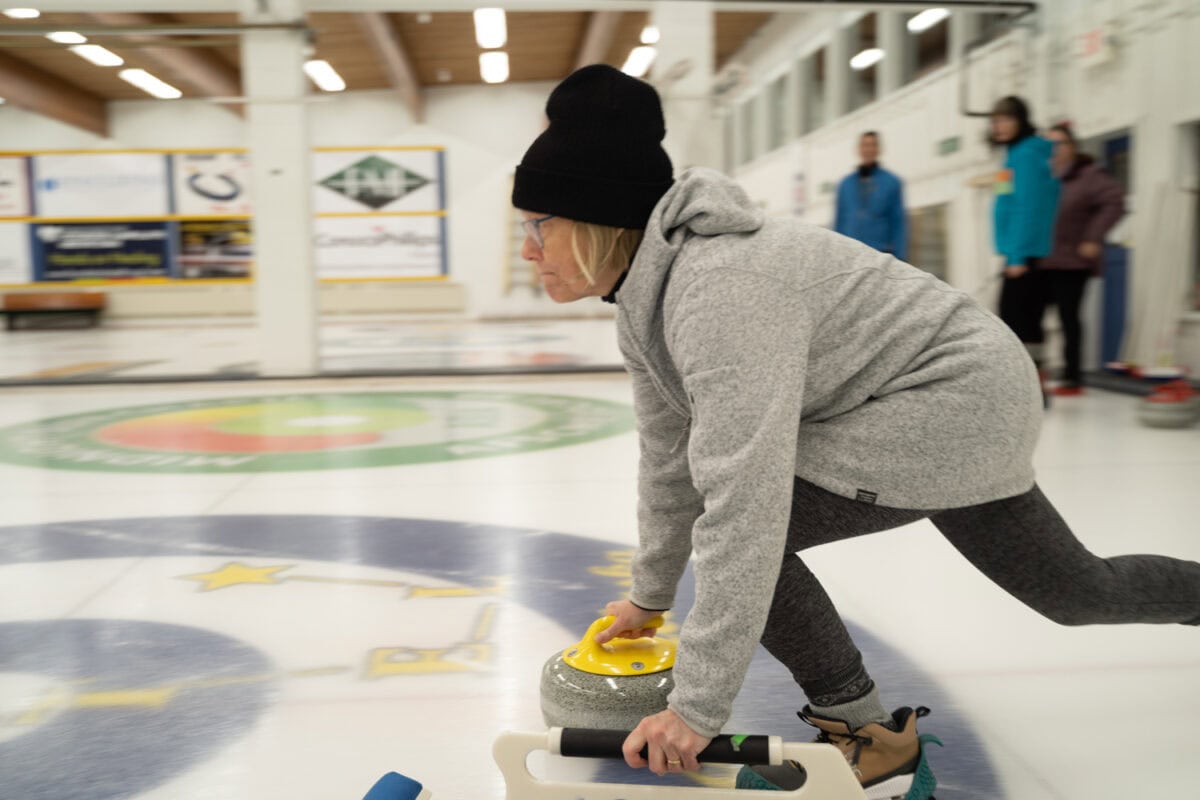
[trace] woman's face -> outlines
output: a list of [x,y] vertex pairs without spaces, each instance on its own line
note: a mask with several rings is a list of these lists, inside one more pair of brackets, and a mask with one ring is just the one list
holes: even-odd
[[1059,130],[1051,130],[1046,135],[1048,139],[1054,143],[1053,162],[1056,172],[1061,174],[1071,167],[1076,157],[1076,149],[1066,134]]
[[991,123],[993,138],[996,142],[1006,143],[1011,142],[1016,139],[1020,127],[1019,122],[1016,117],[1000,114],[991,116]]
[[[542,241],[540,245],[528,231],[521,249],[522,258],[533,263],[538,272],[543,288],[552,300],[559,303],[567,303],[594,295],[594,288],[590,285],[580,269],[572,251],[571,242],[572,221],[561,217],[554,217],[537,224]],[[520,211],[521,218],[526,221],[539,219],[545,215],[530,212]]]

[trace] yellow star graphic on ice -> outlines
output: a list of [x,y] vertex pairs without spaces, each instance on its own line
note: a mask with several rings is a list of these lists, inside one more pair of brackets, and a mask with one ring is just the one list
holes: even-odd
[[212,572],[181,576],[181,579],[201,581],[205,584],[199,591],[210,591],[240,584],[278,584],[280,580],[274,577],[275,573],[291,568],[292,565],[284,565],[260,567],[253,567],[237,562],[231,562]]

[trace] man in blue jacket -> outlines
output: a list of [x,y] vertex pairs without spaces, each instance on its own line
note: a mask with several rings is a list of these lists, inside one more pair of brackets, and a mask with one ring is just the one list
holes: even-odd
[[880,251],[891,254],[903,261],[907,260],[908,236],[902,182],[898,177],[878,164],[880,150],[879,135],[871,130],[860,135],[858,147],[861,163],[857,170],[843,179],[838,188],[834,231],[860,241]]

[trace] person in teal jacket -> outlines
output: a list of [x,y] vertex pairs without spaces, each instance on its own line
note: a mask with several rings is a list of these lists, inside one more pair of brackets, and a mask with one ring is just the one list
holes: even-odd
[[1002,99],[994,106],[991,117],[991,141],[1006,148],[1005,164],[995,178],[994,227],[995,249],[1003,258],[1003,283],[999,305],[999,315],[1024,344],[1042,375],[1044,336],[1041,321],[1044,308],[1042,275],[1038,271],[1040,260],[1051,252],[1060,185],[1052,170],[1053,143],[1039,136],[1031,121],[1028,106],[1021,98],[1010,96]]
[[834,227],[836,232],[857,240],[877,250],[890,254],[903,261],[907,261],[908,235],[903,193],[903,182],[895,174],[881,167],[878,162],[880,147],[878,134],[872,130],[861,134],[858,146],[861,163],[856,171],[843,179],[838,186]]

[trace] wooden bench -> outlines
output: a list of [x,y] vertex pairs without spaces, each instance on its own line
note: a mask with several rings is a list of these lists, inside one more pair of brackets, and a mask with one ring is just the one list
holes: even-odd
[[105,307],[107,298],[105,293],[92,291],[38,291],[36,292],[16,292],[4,294],[0,299],[0,312],[7,315],[7,330],[17,330],[17,319],[23,316],[61,315],[76,316],[86,316],[90,327],[98,324],[100,314]]

